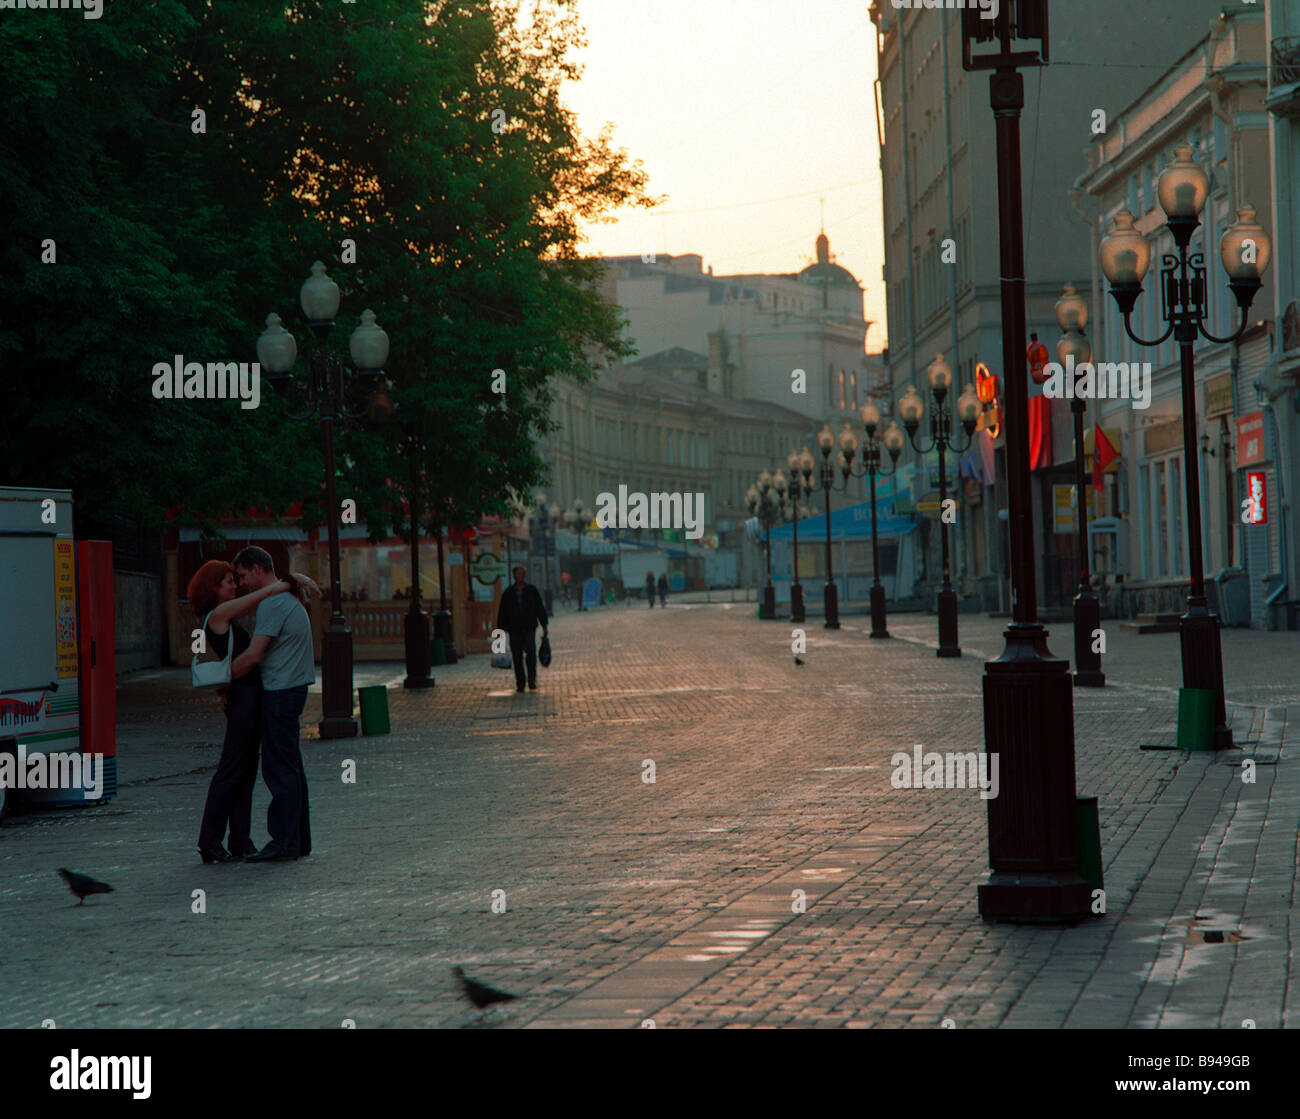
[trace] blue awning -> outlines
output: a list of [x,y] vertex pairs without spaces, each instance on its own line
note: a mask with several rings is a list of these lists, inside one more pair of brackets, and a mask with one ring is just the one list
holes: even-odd
[[[831,511],[830,527],[832,539],[850,539],[869,538],[871,534],[871,502],[866,502]],[[885,496],[878,496],[876,502],[878,537],[899,537],[911,532],[918,526],[916,518],[909,515],[896,515],[892,511],[895,500],[904,494],[893,493]],[[801,537],[808,533],[807,539],[824,538],[826,530],[825,513],[809,518],[800,518],[799,525]],[[793,539],[793,525],[787,523],[772,529],[771,536],[773,540]]]

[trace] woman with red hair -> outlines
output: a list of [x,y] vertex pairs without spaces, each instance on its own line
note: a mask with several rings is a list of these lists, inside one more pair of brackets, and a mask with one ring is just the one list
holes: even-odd
[[[234,680],[221,697],[227,720],[222,752],[208,790],[197,847],[204,863],[227,862],[257,852],[250,836],[252,797],[258,769],[261,714],[260,671],[256,668]],[[319,593],[317,585],[307,576],[295,573],[291,580],[281,580],[241,597],[233,567],[226,561],[210,560],[202,565],[188,584],[187,597],[202,625],[206,647],[223,660],[228,653],[228,641],[234,639],[233,660],[252,643],[248,632],[234,620],[255,611],[260,602],[271,595],[291,591],[302,597],[303,587]],[[229,851],[222,845],[228,829]]]

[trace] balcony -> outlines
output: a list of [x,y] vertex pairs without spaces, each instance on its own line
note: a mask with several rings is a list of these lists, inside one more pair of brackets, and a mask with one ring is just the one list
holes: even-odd
[[1292,119],[1300,119],[1300,36],[1273,38],[1270,48],[1269,90],[1265,100],[1266,106],[1276,116]]

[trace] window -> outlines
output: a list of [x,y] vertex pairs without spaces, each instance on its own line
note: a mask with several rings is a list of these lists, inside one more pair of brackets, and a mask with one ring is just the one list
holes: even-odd
[[838,387],[839,407],[841,410],[845,408],[845,375],[842,368],[838,374]]

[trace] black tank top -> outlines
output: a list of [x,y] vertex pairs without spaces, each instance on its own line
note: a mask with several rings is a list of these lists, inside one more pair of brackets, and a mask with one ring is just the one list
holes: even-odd
[[[248,649],[251,644],[251,637],[239,622],[232,621],[226,634],[216,634],[209,626],[205,626],[206,639],[211,650],[218,657],[224,659],[227,651],[227,642],[230,636],[234,636],[234,645],[232,661]],[[249,672],[232,680],[232,687],[260,686],[260,666],[255,666]]]

